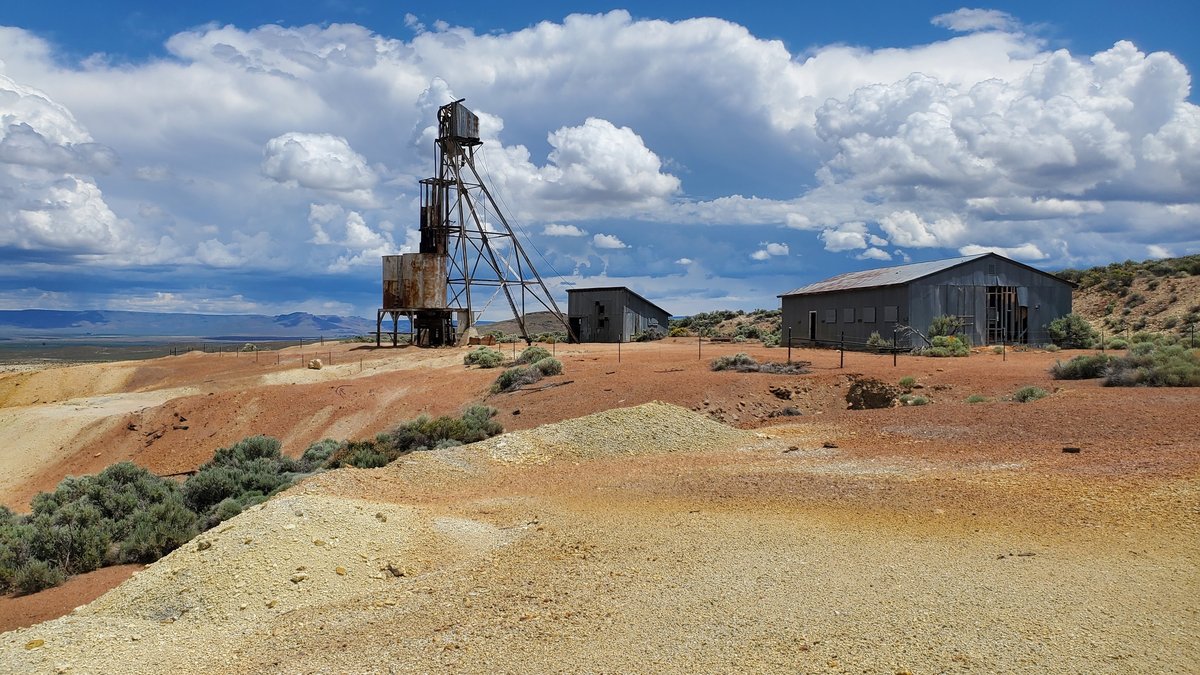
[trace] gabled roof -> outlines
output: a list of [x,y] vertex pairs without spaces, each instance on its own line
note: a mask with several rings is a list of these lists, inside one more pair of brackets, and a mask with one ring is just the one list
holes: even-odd
[[[1050,274],[992,252],[975,255],[846,273],[783,293],[780,297],[889,286],[905,284],[985,257],[992,256],[1052,277]],[[1067,281],[1059,280],[1066,284],[1071,284]]]
[[584,293],[596,291],[623,291],[647,304],[661,312],[670,315],[666,310],[642,296],[628,287],[622,286],[607,286],[605,287],[575,288],[567,290],[568,294],[573,293]]

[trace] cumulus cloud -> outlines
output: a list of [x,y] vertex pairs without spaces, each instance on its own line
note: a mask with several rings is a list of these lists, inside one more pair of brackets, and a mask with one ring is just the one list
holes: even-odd
[[877,260],[884,261],[891,260],[892,256],[887,252],[879,248],[874,247],[870,247],[855,256],[858,260]]
[[622,249],[627,248],[627,245],[615,235],[599,233],[593,236],[593,245],[602,249]]
[[116,253],[131,237],[131,227],[111,210],[92,174],[110,171],[116,162],[113,150],[94,142],[90,135],[68,110],[41,92],[0,74],[0,241],[0,245],[28,250],[49,250],[75,254]]
[[824,230],[819,236],[825,244],[825,249],[832,252],[846,251],[867,248],[867,242],[868,232],[866,224],[861,222],[843,223],[836,228]]
[[[1125,258],[1128,250],[1194,250],[1200,243],[1200,108],[1189,102],[1190,76],[1177,58],[1122,42],[1093,55],[1051,50],[1004,12],[964,9],[937,17],[935,23],[962,34],[925,44],[876,49],[841,45],[814,45],[801,54],[723,19],[639,20],[622,11],[540,23],[515,32],[488,33],[412,20],[398,37],[359,26],[201,26],[169,38],[167,59],[109,65],[100,60],[76,67],[50,43],[25,30],[0,27],[0,159],[0,246],[161,261],[172,250],[179,264],[254,265],[262,258],[233,235],[265,233],[277,261],[352,275],[387,243],[408,245],[419,217],[417,181],[433,171],[433,110],[463,92],[481,118],[480,169],[511,215],[546,236],[570,226],[586,237],[616,220],[706,228],[702,236],[729,251],[772,234],[738,235],[729,225],[787,227],[832,252],[904,260],[902,248],[1037,247],[1048,264],[1080,264],[1079,258]],[[308,218],[314,199],[343,209],[327,220]],[[155,242],[156,258],[127,254],[138,241]],[[726,169],[751,161],[764,168],[751,178]],[[661,243],[647,230],[638,250]],[[703,251],[688,249],[700,266],[708,263]],[[453,89],[438,76],[456,72]],[[680,255],[659,250],[663,263]]]
[[261,168],[264,175],[278,182],[351,197],[356,202],[372,203],[371,188],[377,183],[378,178],[363,156],[353,150],[345,138],[329,134],[313,134],[290,132],[269,140],[264,147]]
[[556,224],[552,223],[546,225],[543,230],[543,234],[547,236],[562,237],[581,237],[586,236],[587,232],[573,225]]
[[967,235],[967,228],[957,216],[951,215],[932,221],[927,221],[913,211],[900,211],[891,213],[880,219],[879,226],[887,234],[891,244],[903,247],[923,248],[936,247],[953,247]]
[[1009,13],[997,10],[983,9],[960,8],[960,9],[933,17],[930,23],[959,32],[969,32],[993,30],[998,31],[1012,31],[1020,28],[1020,23]]
[[676,264],[685,266],[693,264],[693,260],[689,258],[684,257],[676,260],[675,263]]
[[771,257],[786,256],[789,254],[789,248],[787,244],[783,243],[763,242],[762,247],[751,254],[750,257],[755,260],[761,261],[770,259]]
[[968,245],[960,248],[959,252],[963,255],[976,255],[990,252],[1017,259],[1036,261],[1045,259],[1049,256],[1040,250],[1037,246],[1031,243],[1027,243],[1013,247],[1007,247]]

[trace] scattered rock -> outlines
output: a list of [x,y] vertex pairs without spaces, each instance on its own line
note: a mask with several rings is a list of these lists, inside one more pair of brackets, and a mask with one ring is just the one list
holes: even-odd
[[404,569],[398,565],[392,562],[388,562],[386,566],[386,570],[394,577],[403,577],[407,575]]
[[521,413],[520,409],[515,409],[511,414],[515,416],[520,415]]
[[793,406],[788,406],[779,410],[770,412],[767,417],[779,417],[802,416],[804,412]]
[[340,576],[345,576],[347,572],[346,568],[342,566],[337,566],[335,569],[335,573]]
[[45,643],[44,639],[39,638],[30,641],[25,644],[25,649],[30,650],[42,647]]
[[782,400],[792,400],[794,396],[794,392],[791,388],[782,386],[769,386],[769,392],[776,397]]
[[896,387],[872,378],[860,378],[854,380],[850,385],[845,398],[849,409],[859,410],[889,408],[894,406],[898,397],[902,393],[900,389]]
[[823,448],[830,449],[835,449],[839,447],[835,442],[829,441],[825,441],[822,445]]
[[302,572],[298,572],[290,577],[290,581],[295,584],[297,584],[307,579],[308,579],[308,575]]
[[1073,454],[1081,452],[1081,448],[1077,447],[1063,447],[1062,450],[1063,453],[1069,453]]
[[387,522],[387,516],[381,512],[377,512],[374,517],[381,522]]
[[196,551],[203,551],[211,548],[212,544],[211,540],[201,540],[197,542]]
[[308,368],[310,369],[319,370],[323,368],[323,362],[319,359],[313,359],[308,362]]
[[799,446],[793,445],[787,448],[783,453],[787,453],[796,452],[800,450]]

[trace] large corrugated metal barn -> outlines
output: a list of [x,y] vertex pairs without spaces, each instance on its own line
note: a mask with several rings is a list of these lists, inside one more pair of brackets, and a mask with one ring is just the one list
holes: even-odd
[[665,334],[669,324],[669,313],[626,287],[599,287],[568,290],[568,318],[572,333],[579,342],[609,342],[630,341],[635,335],[654,329],[661,331]]
[[1073,284],[1045,272],[993,253],[847,273],[781,294],[783,338],[791,337],[796,345],[808,342],[835,342],[843,338],[850,344],[865,342],[873,332],[890,341],[896,329],[901,345],[921,346],[905,327],[927,334],[932,318],[943,314],[958,317],[964,326],[960,331],[975,345],[1010,343],[1041,344],[1049,342],[1048,323],[1071,312]]

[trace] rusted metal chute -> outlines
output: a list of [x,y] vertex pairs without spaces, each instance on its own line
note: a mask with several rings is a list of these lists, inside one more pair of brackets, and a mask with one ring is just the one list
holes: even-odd
[[[413,343],[424,346],[454,344],[473,331],[478,316],[475,310],[481,289],[504,295],[525,341],[531,340],[525,321],[527,309],[551,311],[570,336],[569,325],[477,169],[474,150],[481,145],[478,117],[465,107],[462,99],[440,107],[437,114],[439,132],[436,142],[436,176],[421,181],[420,252],[384,257],[384,305],[377,316],[377,345],[384,315],[393,317],[393,345],[399,315],[409,317]],[[493,215],[498,222],[485,221],[484,213]]]

